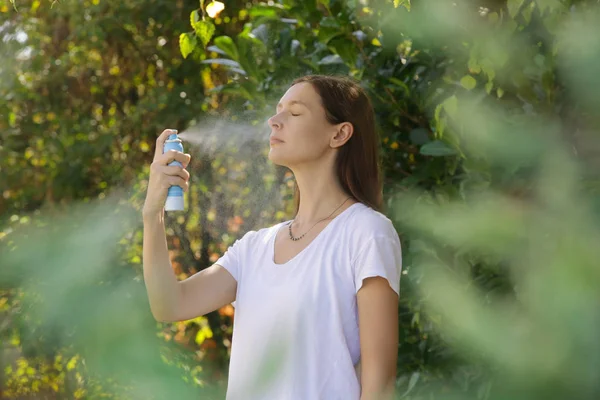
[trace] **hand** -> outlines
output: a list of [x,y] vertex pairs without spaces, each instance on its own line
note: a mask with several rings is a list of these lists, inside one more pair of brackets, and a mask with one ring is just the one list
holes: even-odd
[[[164,207],[169,187],[174,185],[179,186],[186,192],[189,188],[188,180],[189,182],[190,174],[185,169],[191,160],[191,156],[175,150],[171,150],[163,154],[163,150],[164,144],[170,134],[176,133],[172,130],[168,129],[163,131],[157,139],[154,158],[150,168],[150,175],[146,198],[143,210],[143,215],[156,215],[162,212]],[[184,167],[167,165],[174,160],[180,162]]]

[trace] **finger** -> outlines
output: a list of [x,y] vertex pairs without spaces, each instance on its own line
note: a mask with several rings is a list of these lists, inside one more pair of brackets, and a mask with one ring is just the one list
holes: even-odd
[[172,186],[178,186],[184,190],[185,191],[187,191],[188,187],[188,183],[182,178],[178,176],[169,176],[167,180],[168,183]]
[[185,153],[185,155],[187,159],[187,161],[183,163],[183,168],[187,168],[187,167],[191,161],[191,155],[189,153]]
[[176,150],[170,150],[165,153],[159,156],[157,160],[161,165],[167,165],[173,161],[181,162],[182,166],[187,166],[191,158],[190,154],[185,154]]
[[165,167],[161,167],[161,168],[163,172],[164,173],[169,176],[179,176],[185,180],[189,180],[190,175],[188,171],[187,171],[181,167],[177,166],[163,166]]
[[165,142],[169,136],[169,135],[177,133],[177,130],[171,129],[165,129],[159,136],[156,141],[156,145],[154,159],[156,159],[161,155],[163,154],[163,149]]

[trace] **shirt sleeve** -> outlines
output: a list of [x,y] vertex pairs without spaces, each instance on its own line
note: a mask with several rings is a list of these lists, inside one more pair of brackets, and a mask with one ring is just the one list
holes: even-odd
[[243,238],[238,239],[231,245],[228,248],[225,252],[215,263],[220,265],[226,269],[233,277],[239,283],[241,276],[240,277],[241,267],[240,263],[241,259],[242,247],[247,238],[247,234],[242,237]]
[[389,283],[391,288],[399,295],[399,291],[402,262],[401,246],[399,238],[391,238],[387,236],[376,236],[367,240],[362,247],[355,259],[353,265],[355,288],[357,294],[363,284],[363,280],[369,277],[374,277],[379,276],[385,278]]
[[[241,280],[243,275],[242,270],[243,269],[242,262],[243,257],[242,254],[244,254],[243,249],[249,239],[251,234],[254,231],[249,231],[241,238],[236,240],[215,263],[216,264],[220,265],[228,271],[238,283],[238,291],[239,289]],[[234,308],[236,306],[237,299],[231,303]]]

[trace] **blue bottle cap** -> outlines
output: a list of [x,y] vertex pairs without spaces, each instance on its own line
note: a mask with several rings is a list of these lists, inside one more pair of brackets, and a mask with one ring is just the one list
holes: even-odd
[[174,134],[170,134],[167,140],[176,140],[178,139],[178,135],[176,133]]

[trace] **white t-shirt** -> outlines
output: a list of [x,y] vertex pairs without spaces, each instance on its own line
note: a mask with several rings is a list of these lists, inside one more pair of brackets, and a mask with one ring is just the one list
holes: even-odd
[[216,263],[228,270],[237,282],[231,355],[226,400],[293,400],[297,399],[360,400],[360,384],[355,367],[360,359],[359,331],[356,295],[366,277],[381,276],[387,279],[392,289],[398,294],[401,269],[401,247],[399,238],[390,220],[384,215],[361,203],[355,203],[334,218],[306,248],[285,264],[274,263],[274,240],[279,228],[287,229],[288,220],[271,227],[249,232],[235,242]]

